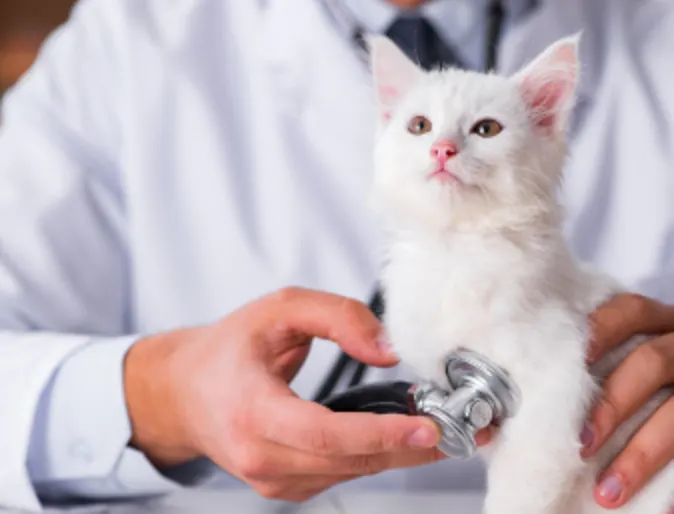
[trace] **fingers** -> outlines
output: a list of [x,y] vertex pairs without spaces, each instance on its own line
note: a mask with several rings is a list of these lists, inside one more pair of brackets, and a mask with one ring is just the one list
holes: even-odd
[[359,476],[376,474],[387,470],[416,467],[445,459],[444,455],[436,449],[410,450],[393,453],[328,457],[314,455],[267,441],[259,441],[255,444],[240,448],[232,453],[231,460],[237,475],[248,482],[278,480],[283,477],[324,476],[336,477],[349,476]]
[[265,437],[280,444],[315,455],[328,457],[341,456],[367,455],[396,452],[414,449],[431,449],[439,444],[441,436],[439,428],[430,419],[418,416],[373,414],[369,413],[335,413],[316,403],[308,402],[292,397],[280,397],[266,407],[265,422],[256,426],[265,427]]
[[392,453],[386,453],[367,455],[338,456],[334,457],[317,456],[273,443],[268,443],[264,458],[251,462],[254,471],[251,476],[263,479],[271,478],[278,475],[278,469],[283,469],[285,475],[294,476],[326,476],[333,477],[373,475],[387,470],[417,467],[445,459],[443,454],[436,449],[414,450],[408,450]]
[[589,320],[592,327],[592,338],[587,358],[590,363],[596,362],[607,353],[636,334],[659,334],[674,331],[674,307],[659,302],[642,296],[630,294],[624,294],[615,297],[599,307],[590,316]]
[[475,440],[478,447],[484,446],[490,443],[494,435],[494,427],[491,426],[479,431],[475,434]]
[[[246,415],[238,419],[240,434],[233,440],[244,440],[243,444],[226,444],[227,451],[214,460],[266,497],[307,498],[335,483],[359,476],[375,474],[389,469],[415,467],[440,460],[444,456],[433,447],[439,442],[439,431],[433,422],[424,418],[415,419],[409,416],[388,416],[372,414],[347,414],[335,413],[317,404],[294,397],[275,397],[264,409],[252,404]],[[419,449],[396,441],[407,441],[405,434],[420,427],[425,431],[429,429],[434,438],[425,442],[428,447]],[[326,477],[326,481],[316,484],[314,477]],[[389,423],[379,423],[380,418],[389,418]],[[263,416],[254,414],[262,411]],[[403,437],[395,431],[402,431]]]
[[274,300],[280,306],[276,315],[281,330],[306,334],[335,342],[348,354],[358,360],[373,366],[393,366],[399,361],[382,339],[382,326],[375,316],[365,304],[339,295],[305,289],[289,288],[274,294]]
[[377,474],[386,470],[412,468],[443,460],[445,456],[437,449],[426,449],[424,450],[409,450],[392,453],[385,453],[370,455],[361,455],[323,459],[321,463],[321,472],[327,475],[350,475],[354,474],[360,476]]
[[674,431],[674,398],[670,398],[651,418],[634,437],[623,452],[602,476],[600,482],[595,490],[595,498],[598,504],[605,508],[616,508],[625,504],[659,471],[674,459],[674,439],[672,435]]
[[[390,469],[400,469],[417,467],[448,459],[443,453],[436,449],[427,449],[423,450],[404,451],[399,453],[389,454],[384,454],[381,456],[375,456],[374,461],[374,473],[378,473]],[[366,474],[373,474],[371,473],[363,473]]]
[[392,469],[413,467],[435,462],[445,457],[437,450],[421,450],[387,454],[368,455],[344,457],[325,457],[312,455],[266,441],[240,449],[234,454],[233,467],[236,476],[252,486],[263,496],[295,501],[303,501],[338,483],[366,475],[370,475]]
[[619,426],[633,415],[664,385],[674,382],[674,335],[670,334],[653,340],[639,347],[623,361],[619,367],[609,376],[604,385],[603,395],[599,404],[591,413],[588,425],[583,433],[584,445],[583,456],[588,457],[594,454],[610,437]]

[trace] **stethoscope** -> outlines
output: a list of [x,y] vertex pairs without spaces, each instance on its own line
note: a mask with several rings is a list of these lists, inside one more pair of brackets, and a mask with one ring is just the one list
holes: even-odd
[[[438,449],[450,457],[464,459],[473,456],[477,448],[475,437],[478,431],[490,425],[498,425],[517,412],[520,401],[520,393],[518,387],[506,371],[483,355],[464,349],[460,349],[447,356],[444,365],[445,374],[449,388],[430,382],[414,383],[402,381],[392,381],[361,385],[368,367],[342,352],[321,384],[313,400],[337,412],[371,412],[381,414],[391,413],[426,416],[434,420],[443,434]],[[339,0],[324,0],[323,4],[329,11],[338,27],[347,32],[356,52],[367,62],[367,49],[362,32]],[[485,48],[487,70],[495,69],[498,44],[500,37],[504,14],[500,0],[492,0],[489,7],[489,18],[488,35]],[[382,290],[376,289],[370,300],[369,308],[381,320],[385,307]],[[349,385],[343,393],[334,394],[335,387],[345,380]]]

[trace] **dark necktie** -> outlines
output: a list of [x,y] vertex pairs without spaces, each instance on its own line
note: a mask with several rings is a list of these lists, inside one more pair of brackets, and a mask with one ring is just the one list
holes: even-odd
[[416,16],[412,17],[402,16],[396,19],[386,31],[386,35],[413,61],[426,70],[439,67],[454,66],[462,67],[455,53],[444,42],[438,35],[430,23],[422,17]]

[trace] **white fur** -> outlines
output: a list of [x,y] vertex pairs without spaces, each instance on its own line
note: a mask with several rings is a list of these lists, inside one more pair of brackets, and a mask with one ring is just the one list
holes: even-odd
[[[666,391],[622,429],[598,457],[587,462],[581,460],[579,435],[589,409],[599,390],[596,379],[602,375],[602,369],[588,370],[584,363],[588,334],[587,317],[598,305],[623,289],[609,278],[578,263],[568,249],[561,230],[562,211],[556,200],[566,153],[564,131],[575,93],[578,36],[552,44],[539,58],[512,78],[454,70],[424,72],[417,68],[387,39],[378,37],[370,39],[380,116],[375,155],[374,202],[389,231],[382,282],[387,304],[385,322],[390,338],[401,358],[425,378],[445,383],[442,362],[450,352],[460,346],[482,353],[507,369],[522,390],[523,400],[519,414],[506,422],[484,453],[488,461],[488,492],[485,504],[486,514],[593,514],[605,511],[597,506],[591,494],[596,475],[670,391]],[[626,507],[614,512],[626,514],[666,514],[674,485],[674,464],[670,464]],[[429,180],[431,143],[449,137],[460,150],[448,165],[462,183]],[[494,138],[481,138],[469,130],[480,118],[494,118],[505,128]],[[410,118],[424,115],[434,124],[429,134],[413,135],[406,130]],[[603,362],[603,374],[614,367],[618,353]],[[623,352],[639,343],[635,339]]]

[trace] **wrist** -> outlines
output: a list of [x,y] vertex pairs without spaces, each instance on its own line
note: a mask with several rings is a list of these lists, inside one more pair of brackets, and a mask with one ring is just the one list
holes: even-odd
[[124,362],[124,390],[132,433],[129,445],[143,452],[152,463],[159,468],[179,466],[203,456],[190,444],[188,421],[181,413],[181,388],[180,381],[189,379],[181,370],[176,358],[176,353],[183,340],[190,337],[190,330],[181,330],[151,336],[141,339],[132,346],[127,353]]

